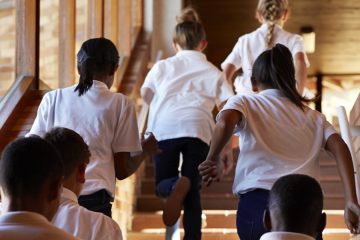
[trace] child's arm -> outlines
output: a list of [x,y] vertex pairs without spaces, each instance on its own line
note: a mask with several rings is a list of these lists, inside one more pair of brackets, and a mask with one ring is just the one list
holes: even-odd
[[335,157],[341,178],[343,183],[345,195],[345,221],[349,229],[353,233],[360,233],[359,219],[359,215],[355,215],[360,211],[354,211],[353,208],[359,208],[357,201],[355,183],[354,172],[351,155],[347,146],[340,136],[339,134],[332,134],[328,139],[325,146],[326,150],[330,151]]
[[227,63],[224,67],[223,72],[225,73],[226,79],[232,87],[233,81],[232,83],[234,73],[235,73],[237,69],[236,68],[233,64]]
[[141,89],[141,95],[142,99],[146,102],[144,103],[147,103],[149,106],[151,102],[154,95],[154,91],[153,93],[152,89],[145,87]]
[[203,163],[199,165],[199,169],[200,173],[203,177],[203,180],[206,184],[208,186],[214,181],[218,180],[219,173],[221,164],[219,164],[219,155],[224,147],[229,141],[233,133],[233,130],[236,124],[241,121],[242,115],[239,111],[233,110],[226,110],[222,112],[218,121],[216,124],[212,137],[210,148],[207,158]]
[[157,141],[154,136],[152,133],[148,138],[144,139],[142,139],[141,143],[143,151],[139,155],[135,156],[131,156],[129,152],[119,152],[114,154],[114,161],[115,173],[116,177],[120,180],[122,180],[128,177],[134,173],[138,168],[143,161],[147,157],[159,152],[158,148],[157,147]]
[[295,76],[297,83],[297,89],[301,96],[302,95],[306,84],[307,78],[307,72],[306,68],[305,57],[304,53],[300,52],[296,54],[294,59],[295,69]]

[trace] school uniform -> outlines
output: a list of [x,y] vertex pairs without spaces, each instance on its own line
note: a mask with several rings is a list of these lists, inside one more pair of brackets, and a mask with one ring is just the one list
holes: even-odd
[[268,89],[256,94],[240,94],[229,99],[217,118],[225,111],[230,109],[238,111],[242,114],[242,119],[235,128],[235,133],[239,135],[240,149],[240,154],[238,158],[233,186],[233,193],[240,197],[237,219],[238,231],[246,230],[246,226],[250,227],[253,223],[253,218],[259,220],[259,231],[261,236],[261,229],[265,230],[262,225],[262,216],[267,204],[268,193],[273,184],[279,177],[289,174],[305,174],[317,178],[319,173],[318,161],[319,153],[325,146],[327,139],[336,132],[329,122],[327,122],[324,115],[307,107],[303,111],[282,94],[278,89]]
[[0,240],[48,240],[50,239],[55,240],[73,240],[78,239],[68,233],[54,226],[43,216],[39,214],[34,212],[22,211],[17,211],[13,212],[9,212],[3,213],[0,217]]
[[152,132],[158,140],[158,144],[163,153],[154,156],[157,194],[162,197],[168,197],[179,175],[178,170],[180,153],[184,154],[181,175],[191,179],[191,188],[184,202],[184,217],[185,239],[201,239],[201,210],[199,189],[201,181],[197,168],[200,163],[205,160],[209,147],[212,131],[215,125],[212,115],[213,108],[226,100],[233,95],[231,87],[226,81],[224,75],[214,66],[206,60],[206,56],[199,51],[187,50],[181,50],[174,56],[156,63],[147,75],[141,90],[148,88],[154,93],[150,106],[147,130]]
[[78,96],[78,92],[74,92],[75,86],[62,89],[58,89],[45,94],[39,106],[36,118],[28,135],[34,134],[42,137],[47,132],[55,127],[65,127],[73,130],[80,134],[88,145],[91,153],[90,161],[86,169],[86,180],[80,198],[80,205],[90,208],[96,211],[102,211],[107,215],[111,216],[111,206],[110,201],[113,200],[115,192],[115,175],[113,154],[119,152],[127,152],[134,153],[142,150],[139,138],[139,133],[137,125],[135,109],[133,102],[125,96],[119,93],[112,93],[103,82],[93,80],[93,84],[89,90],[81,96]]
[[[234,65],[237,70],[242,66],[243,74],[241,77],[239,75],[235,80],[234,85],[237,93],[252,93],[252,88],[250,79],[252,74],[252,68],[254,63],[257,58],[263,51],[267,50],[266,39],[268,26],[266,23],[254,31],[250,33],[244,35],[239,38],[232,51],[227,57],[221,65],[221,68],[224,69],[226,64],[230,64]],[[275,25],[273,33],[273,44],[279,43],[289,48],[291,53],[294,58],[297,53],[305,53],[305,61],[307,66],[310,66],[305,50],[304,43],[302,37],[296,34],[290,33],[282,29],[281,25]]]
[[314,240],[316,239],[308,235],[298,233],[288,232],[270,232],[265,234],[259,239],[262,240]]
[[116,222],[103,214],[91,211],[79,205],[77,197],[74,192],[64,187],[62,190],[59,207],[57,212],[52,221],[55,226],[81,239],[94,240],[103,240],[107,239],[122,240],[122,234],[120,228]]

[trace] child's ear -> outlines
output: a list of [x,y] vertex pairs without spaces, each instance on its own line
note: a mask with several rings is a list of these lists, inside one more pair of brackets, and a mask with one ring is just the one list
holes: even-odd
[[197,49],[197,50],[201,52],[205,50],[208,44],[207,40],[201,40]]
[[283,17],[282,15],[282,20],[285,22],[288,20],[290,13],[289,9],[286,9],[284,12]]
[[317,231],[319,232],[323,232],[324,228],[325,230],[326,222],[326,214],[324,211],[321,215],[318,228]]
[[62,176],[57,179],[51,180],[51,182],[46,186],[48,187],[47,192],[49,202],[54,200],[60,197],[61,192],[60,191],[61,188],[63,183],[64,177]]
[[87,164],[85,163],[83,163],[79,165],[77,171],[77,181],[80,183],[84,184],[85,182],[85,172]]
[[272,226],[271,223],[270,213],[268,209],[265,209],[263,216],[263,224],[265,229],[269,231],[271,231]]
[[252,91],[254,92],[258,92],[258,90],[259,90],[256,82],[255,79],[251,78]]
[[255,17],[260,23],[264,23],[264,20],[260,12],[258,11],[255,12]]

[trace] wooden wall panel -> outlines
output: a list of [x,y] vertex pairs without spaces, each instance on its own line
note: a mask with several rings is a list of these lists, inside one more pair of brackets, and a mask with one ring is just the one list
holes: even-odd
[[[312,74],[318,71],[326,73],[360,73],[360,0],[344,0],[340,1],[330,0],[290,0],[291,14],[290,18],[285,25],[285,29],[291,32],[299,33],[301,26],[309,25],[314,27],[316,34],[316,50],[314,54],[309,54],[311,65],[308,73]],[[216,0],[194,0],[190,2],[199,12],[205,26],[208,35],[209,45],[207,51],[208,58],[218,66],[223,61],[234,45],[238,37],[246,33],[254,30],[260,25],[255,18],[255,9],[257,4],[257,0],[224,0],[220,1]]]

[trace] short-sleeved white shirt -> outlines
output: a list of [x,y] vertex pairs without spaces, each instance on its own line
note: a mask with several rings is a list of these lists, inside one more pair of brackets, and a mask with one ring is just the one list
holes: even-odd
[[43,216],[39,214],[34,212],[24,211],[15,211],[13,212],[7,212],[3,213],[0,217],[0,239],[13,240],[50,240],[76,240],[77,238],[66,232],[54,226]]
[[215,104],[219,105],[233,95],[231,87],[225,79],[224,74],[213,65],[206,60],[206,56],[200,52],[189,50],[181,50],[174,56],[158,62],[155,64],[146,77],[142,89],[147,88],[151,89],[154,95],[150,105],[148,124],[148,131],[153,132],[158,141],[182,137],[192,137],[201,139],[205,143],[209,144],[214,124],[212,113]]
[[268,232],[270,233],[266,233],[261,236],[260,240],[315,240],[314,238],[308,235],[298,233],[290,232]]
[[139,133],[137,125],[135,109],[133,102],[125,96],[119,93],[114,93],[110,91],[104,83],[94,80],[91,88],[82,96],[78,96],[78,92],[74,92],[75,86],[56,90],[46,93],[43,98],[38,109],[37,115],[29,134],[34,134],[42,137],[50,130],[55,127],[65,127],[73,130],[80,134],[88,145],[91,153],[91,158],[86,170],[86,180],[81,195],[87,195],[102,189],[106,189],[113,197],[115,192],[115,175],[113,154],[119,152],[137,152],[141,151],[141,146],[139,138]]
[[[252,72],[252,67],[255,61],[260,54],[267,49],[266,40],[268,25],[264,24],[254,31],[250,33],[244,35],[239,38],[232,51],[224,61],[221,65],[223,70],[226,64],[230,64],[234,65],[236,69],[242,68],[243,72],[243,76],[237,77],[234,83],[236,92],[242,92],[247,93],[252,92],[252,88],[250,79]],[[279,43],[289,48],[290,52],[291,52],[293,57],[300,52],[305,54],[306,65],[309,66],[309,62],[306,55],[303,40],[301,36],[287,32],[279,25],[275,25],[273,35],[273,44]]]
[[122,240],[122,234],[120,228],[116,222],[112,219],[108,217],[101,213],[91,211],[79,205],[78,202],[77,196],[71,191],[69,189],[63,188],[60,200],[60,204],[57,212],[51,222],[57,227],[64,230],[69,233],[81,239],[94,240],[105,240],[109,239],[118,240]]
[[256,94],[240,94],[229,99],[227,103],[217,117],[224,111],[229,109],[236,110],[242,113],[242,121],[236,125],[235,131],[239,136],[240,148],[240,152],[236,168],[235,177],[233,187],[233,193],[236,195],[258,188],[270,190],[274,182],[280,177],[284,175],[297,173],[309,175],[317,178],[319,169],[318,161],[319,153],[324,147],[329,136],[336,133],[334,129],[329,122],[327,122],[324,115],[307,107],[303,111],[282,94],[279,90],[273,89],[268,89]]

